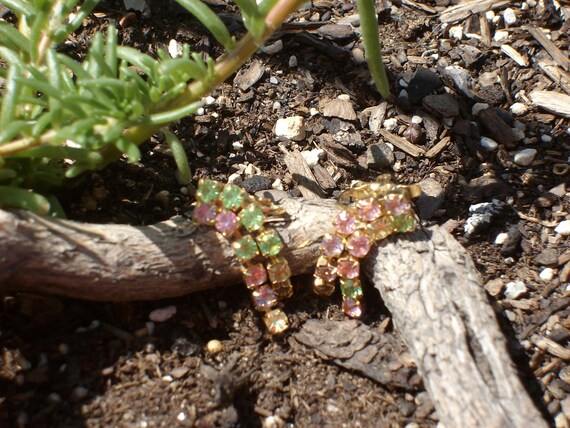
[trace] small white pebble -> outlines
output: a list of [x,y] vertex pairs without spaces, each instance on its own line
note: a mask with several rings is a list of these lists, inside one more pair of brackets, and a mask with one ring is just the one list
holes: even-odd
[[409,87],[408,86],[408,81],[407,83],[404,79],[400,79],[399,82],[400,87],[405,88]]
[[508,238],[508,234],[503,232],[498,234],[495,240],[495,244],[500,245],[502,245]]
[[536,7],[537,3],[537,1],[535,0],[527,0],[526,3],[527,3],[529,7]]
[[492,21],[495,17],[495,15],[494,11],[490,10],[485,13],[487,20]]
[[423,122],[423,118],[420,116],[414,115],[411,120],[412,123],[415,124],[421,124]]
[[324,154],[324,150],[322,149],[312,149],[314,150],[306,151],[302,151],[300,155],[304,158],[310,168],[314,167],[318,164],[320,159]]
[[275,101],[272,106],[272,111],[279,111],[281,108],[281,103],[279,101]]
[[289,62],[288,63],[290,68],[293,68],[297,66],[298,64],[297,56],[293,55],[289,58]]
[[397,119],[395,118],[389,118],[391,119],[386,119],[383,123],[383,127],[387,130],[389,131],[393,131],[397,126]]
[[277,178],[272,184],[272,188],[278,190],[284,190],[283,184],[281,179]]
[[450,127],[452,127],[454,123],[454,119],[451,117],[447,117],[449,118],[443,118],[442,120],[445,126]]
[[269,81],[270,81],[271,84],[277,85],[279,82],[277,78],[273,76],[271,76]]
[[512,300],[517,299],[524,295],[528,290],[524,282],[520,281],[513,281],[506,284],[504,292],[505,297]]
[[555,232],[561,235],[566,236],[570,235],[570,220],[564,220],[557,225],[555,229]]
[[176,58],[180,56],[182,53],[182,46],[179,45],[176,40],[172,39],[169,42],[168,46],[168,50],[169,54],[172,58]]
[[498,147],[498,143],[492,139],[487,137],[481,137],[480,140],[480,144],[482,148],[488,151],[492,151],[497,149]]
[[167,382],[171,382],[173,381],[173,377],[170,375],[166,375],[162,377],[162,381]]
[[516,315],[513,311],[509,310],[505,310],[505,314],[509,320],[509,321],[514,322],[516,321]]
[[196,111],[196,115],[200,116],[205,114],[205,109],[202,107],[201,107]]
[[207,96],[204,101],[205,101],[206,105],[211,105],[215,103],[216,101],[216,99],[215,98],[211,96]]
[[552,141],[552,137],[550,135],[544,134],[542,136],[541,134],[540,140],[544,143],[548,143]]
[[293,117],[282,118],[277,120],[275,124],[274,131],[275,135],[279,137],[284,137],[294,141],[302,141],[305,137],[306,134],[304,122],[304,118],[301,116],[291,116]]
[[522,3],[520,7],[521,9],[521,11],[525,11],[529,9],[529,7],[527,3]]
[[234,183],[237,181],[242,179],[241,174],[238,172],[231,174],[228,178],[228,183]]
[[232,146],[234,149],[239,151],[243,149],[244,146],[242,142],[238,141],[236,141],[232,143]]
[[521,150],[515,154],[514,159],[514,163],[520,166],[527,166],[531,165],[535,158],[537,154],[537,150],[528,148],[526,149]]
[[495,42],[499,42],[505,40],[509,37],[509,32],[507,31],[496,31],[494,36],[493,38]]
[[172,305],[165,307],[156,309],[150,312],[149,319],[154,322],[164,322],[173,317],[177,312],[177,308]]
[[517,17],[515,12],[512,8],[508,8],[504,10],[503,14],[503,18],[505,22],[505,24],[510,26],[511,25],[515,24],[517,20]]
[[177,420],[181,422],[183,422],[186,418],[186,414],[184,412],[180,412],[177,416]]
[[472,113],[475,117],[476,116],[482,111],[489,108],[489,104],[485,103],[475,103],[472,108]]
[[350,96],[347,94],[341,94],[337,97],[339,100],[346,101],[350,101]]
[[217,354],[222,351],[223,351],[223,344],[218,340],[213,339],[215,340],[211,340],[207,343],[206,348],[209,353],[213,355]]
[[554,277],[556,273],[556,272],[554,269],[550,268],[545,268],[540,272],[539,276],[543,281],[547,282],[551,281]]
[[449,29],[449,34],[451,38],[456,38],[454,39],[461,40],[463,37],[463,26],[454,26]]
[[510,108],[511,113],[515,114],[516,115],[522,115],[528,112],[528,108],[525,104],[516,102],[518,103],[516,103],[512,104]]
[[316,115],[320,112],[319,111],[317,108],[311,107],[313,108],[310,108],[309,112],[311,117]]

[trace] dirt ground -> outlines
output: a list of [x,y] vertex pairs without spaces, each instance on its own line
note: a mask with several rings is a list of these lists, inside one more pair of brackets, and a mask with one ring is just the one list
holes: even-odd
[[[320,157],[312,166],[324,196],[332,199],[354,179],[373,180],[379,173],[391,173],[398,183],[421,183],[432,199],[418,208],[424,225],[443,224],[471,254],[509,341],[511,353],[536,404],[554,427],[570,426],[570,256],[568,232],[556,227],[570,218],[569,168],[570,156],[570,123],[562,114],[537,107],[530,94],[537,89],[569,94],[570,5],[563,1],[497,2],[493,14],[470,14],[445,23],[454,1],[377,1],[384,54],[395,98],[384,103],[369,79],[353,1],[316,0],[300,11],[244,68],[237,80],[233,78],[216,90],[202,112],[171,127],[185,145],[194,175],[193,185],[181,187],[176,180],[174,160],[160,137],[144,143],[142,162],[132,165],[121,161],[74,183],[59,196],[70,219],[101,223],[151,224],[178,215],[189,216],[197,179],[207,177],[242,184],[249,192],[281,187],[296,197],[301,193],[283,160],[283,149],[314,153]],[[0,319],[0,427],[145,427],[178,426],[221,427],[248,426],[422,427],[438,425],[438,416],[387,311],[378,298],[369,298],[366,314],[358,325],[392,347],[396,360],[393,379],[381,383],[370,370],[356,370],[308,345],[302,334],[312,320],[326,320],[353,327],[338,306],[339,298],[319,299],[310,292],[311,276],[294,277],[296,294],[285,308],[293,321],[291,330],[279,338],[269,337],[252,307],[246,287],[237,285],[163,301],[120,303],[95,303],[55,297],[16,294],[3,296]],[[217,58],[221,51],[203,29],[174,2],[156,0],[147,3],[151,13],[127,11],[121,2],[103,2],[64,50],[81,57],[92,34],[110,25],[118,26],[122,42],[149,53],[188,42],[192,49]],[[297,115],[305,118],[306,137],[297,143],[274,134],[276,120]],[[470,233],[470,206],[496,200],[497,212]],[[244,33],[234,7],[214,0],[210,3],[236,35]],[[163,322],[149,322],[151,311],[174,305],[177,314]],[[541,29],[563,56],[557,58],[532,34],[534,28]],[[385,132],[406,138],[412,148],[386,137]],[[522,60],[503,48],[506,44],[521,55]],[[330,105],[341,94],[342,109]]]

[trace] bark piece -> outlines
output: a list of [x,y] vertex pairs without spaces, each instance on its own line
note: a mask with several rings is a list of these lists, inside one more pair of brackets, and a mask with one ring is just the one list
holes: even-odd
[[530,95],[531,102],[536,105],[548,111],[560,116],[570,118],[570,96],[559,92],[551,91],[533,91]]
[[433,400],[441,421],[446,426],[477,427],[547,427],[546,423],[527,394],[509,357],[507,346],[472,261],[464,249],[449,234],[438,227],[434,227],[403,236],[389,238],[381,242],[373,255],[375,263],[366,264],[366,272],[373,280],[394,320],[394,324],[408,345],[422,375],[427,390]]
[[445,11],[441,13],[439,18],[442,23],[451,23],[463,20],[472,14],[476,14],[482,12],[492,9],[498,9],[508,5],[511,1],[507,0],[501,1],[491,0],[473,0],[469,1],[466,1],[454,6],[448,7]]
[[382,334],[358,321],[350,319],[340,321],[328,320],[310,320],[305,323],[299,332],[294,335],[295,339],[306,346],[315,350],[321,358],[331,361],[340,366],[357,372],[391,389],[398,388],[409,390],[417,390],[417,385],[412,377],[416,372],[415,367],[405,364],[401,361],[411,361],[404,344],[391,334]]
[[525,27],[526,29],[533,37],[552,57],[557,63],[567,71],[570,71],[570,60],[563,52],[559,50],[553,42],[547,38],[545,34],[540,28],[530,25]]
[[414,157],[419,157],[425,155],[425,150],[409,142],[404,138],[393,134],[388,131],[383,129],[379,129],[380,135],[386,140],[401,150],[409,154]]
[[297,150],[289,151],[283,148],[282,149],[285,154],[284,161],[293,179],[297,184],[303,196],[309,198],[321,198],[325,196],[325,193],[318,183],[309,166],[305,160]]
[[489,108],[479,112],[478,116],[483,126],[494,140],[510,148],[516,147],[518,139],[513,130],[502,120],[497,111],[493,108]]
[[567,93],[570,94],[570,73],[566,72],[556,65],[553,60],[545,58],[537,58],[536,61],[542,71],[546,74],[556,83]]

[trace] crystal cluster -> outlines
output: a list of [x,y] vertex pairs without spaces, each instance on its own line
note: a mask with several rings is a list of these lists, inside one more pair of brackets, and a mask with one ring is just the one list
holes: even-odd
[[367,255],[374,241],[383,239],[393,233],[413,231],[417,225],[409,199],[418,195],[416,186],[398,186],[390,182],[388,176],[381,176],[375,183],[357,182],[352,188],[343,194],[339,200],[345,209],[338,214],[333,221],[334,232],[325,234],[321,244],[321,255],[318,260],[314,275],[314,289],[317,294],[329,296],[334,293],[335,283],[338,279],[343,300],[342,307],[343,313],[356,319],[362,315],[361,301],[363,294],[360,279],[360,260]]
[[266,203],[251,196],[234,184],[223,184],[213,180],[201,179],[198,184],[196,195],[197,202],[193,214],[195,224],[213,226],[225,237],[232,240],[232,247],[238,260],[242,263],[242,272],[245,284],[250,291],[254,307],[263,314],[263,320],[270,334],[280,334],[290,326],[287,316],[279,307],[279,299],[291,297],[293,290],[290,279],[291,273],[287,260],[278,255],[285,245],[276,230],[265,228],[266,214],[265,209]]

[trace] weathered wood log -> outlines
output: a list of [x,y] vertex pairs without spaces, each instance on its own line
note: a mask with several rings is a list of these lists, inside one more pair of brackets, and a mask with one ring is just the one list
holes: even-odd
[[547,427],[546,423],[527,394],[508,352],[505,339],[498,325],[494,311],[489,304],[474,264],[464,248],[450,235],[438,226],[381,241],[366,268],[366,272],[380,293],[387,308],[391,311],[396,328],[408,346],[441,419],[446,427]]
[[[202,290],[241,282],[241,271],[228,242],[210,227],[195,227],[188,218],[178,217],[149,226],[107,225],[78,223],[73,221],[48,219],[26,212],[9,212],[0,210],[0,292],[17,291],[48,293],[89,300],[123,301],[148,300],[179,296]],[[287,246],[282,253],[287,259],[294,274],[309,272],[317,256],[319,243],[337,209],[334,200],[302,200],[283,197],[284,193],[272,191],[270,196],[285,209],[289,216],[284,222],[272,224],[280,233]]]
[[[444,426],[527,427],[547,426],[528,396],[516,373],[492,309],[488,303],[475,267],[464,249],[447,232],[436,227],[390,238],[380,243],[376,252],[364,260],[364,266],[392,312],[396,327],[410,348]],[[42,218],[29,213],[0,211],[0,293],[19,291],[48,293],[93,300],[139,300],[171,297],[220,286],[241,282],[241,274],[228,243],[210,228],[195,228],[186,218],[178,217],[152,226],[98,225]],[[289,260],[293,274],[309,273],[313,268],[320,241],[338,210],[334,201],[324,200],[291,199],[278,192],[270,192],[273,199],[290,214],[286,221],[274,224],[288,246],[282,254]]]

